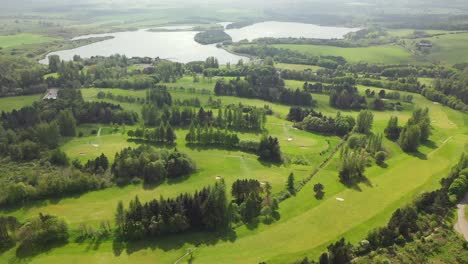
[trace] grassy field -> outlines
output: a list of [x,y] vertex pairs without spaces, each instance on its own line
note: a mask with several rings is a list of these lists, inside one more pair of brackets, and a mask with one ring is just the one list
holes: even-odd
[[42,94],[40,95],[34,95],[20,96],[8,97],[0,98],[0,112],[3,111],[7,112],[12,110],[14,109],[18,109],[24,106],[31,105],[32,105],[34,101],[40,100],[42,98]]
[[436,62],[451,63],[449,64],[463,63],[468,61],[468,44],[467,46],[468,38],[468,33],[461,34],[450,34],[428,38],[433,44],[433,49],[432,47],[431,52],[428,56],[432,61]]
[[20,46],[22,45],[35,44],[53,41],[57,39],[41,35],[28,33],[20,33],[22,34],[8,35],[0,36],[0,47],[5,48]]
[[324,69],[322,67],[313,65],[309,65],[293,64],[280,63],[276,63],[275,66],[277,68],[282,69],[286,69],[299,71],[310,70],[314,72],[315,72],[320,69]]
[[[219,237],[205,233],[192,233],[136,243],[119,250],[117,245],[109,240],[97,242],[74,242],[41,254],[32,259],[32,263],[78,262],[101,263],[155,263],[172,263],[194,245],[198,245],[192,263],[257,263],[263,261],[270,263],[284,263],[304,256],[315,257],[331,242],[343,236],[354,242],[361,240],[371,228],[385,224],[392,212],[412,199],[420,192],[437,188],[439,179],[445,175],[458,158],[463,146],[468,140],[468,116],[438,104],[434,104],[419,95],[414,95],[414,105],[429,108],[432,120],[433,132],[431,143],[420,148],[420,153],[414,155],[404,154],[395,143],[385,140],[385,147],[390,154],[387,168],[373,166],[366,171],[367,183],[354,188],[347,188],[338,182],[337,171],[338,161],[337,156],[307,184],[296,196],[280,204],[280,220],[270,225],[261,224],[255,229],[244,226],[237,228],[233,234]],[[323,159],[318,153],[339,142],[339,138],[327,137],[293,129],[290,122],[283,120],[290,107],[258,100],[229,97],[218,97],[225,103],[240,103],[259,106],[271,105],[275,115],[269,116],[266,126],[270,134],[279,138],[283,152],[287,155],[301,155],[310,162],[310,166],[294,165],[271,166],[260,163],[254,155],[239,152],[214,149],[206,150],[189,149],[183,139],[187,130],[177,130],[177,148],[193,157],[198,164],[199,170],[191,176],[176,183],[167,182],[153,188],[144,188],[140,185],[132,185],[121,188],[115,187],[74,197],[59,200],[38,202],[18,209],[3,212],[25,219],[41,212],[53,213],[64,217],[74,230],[82,222],[98,225],[103,220],[111,220],[118,200],[127,202],[136,195],[145,200],[163,196],[174,196],[182,192],[191,192],[215,181],[215,176],[220,176],[226,180],[228,186],[237,178],[254,178],[272,183],[274,193],[283,189],[288,174],[293,171],[298,181],[309,174]],[[122,148],[135,145],[124,136],[129,127],[120,127],[115,132],[113,127],[94,125],[79,128],[86,132],[84,137],[68,141],[62,148],[70,157],[85,160],[104,153],[110,157]],[[215,84],[205,80],[194,85],[190,77],[186,77],[171,87],[172,96],[177,99],[199,97],[203,104],[212,95],[200,94],[201,89],[210,88]],[[397,115],[402,123],[410,117],[413,105],[400,112],[375,112],[374,132],[381,133],[391,115]],[[313,94],[318,103],[317,110],[327,115],[335,115],[337,110],[328,106],[328,96]],[[319,182],[325,186],[325,196],[323,200],[314,199],[313,185]],[[102,89],[113,93],[144,97],[144,91],[127,91],[119,89]],[[100,89],[82,89],[85,100],[97,100],[96,95]],[[20,261],[14,257],[14,251],[10,250],[0,258],[13,262]],[[292,88],[303,86],[303,82],[286,80],[286,86]],[[240,134],[241,139],[258,139],[259,134]],[[137,104],[121,104],[136,111],[142,107]],[[89,131],[101,128],[101,136],[90,135]],[[195,87],[196,93],[191,93],[178,87]],[[367,88],[381,90],[373,87],[358,86],[361,93]],[[345,111],[349,115],[357,116],[357,111]],[[343,198],[344,202],[336,201],[337,197]]]
[[320,56],[326,55],[341,56],[351,63],[355,63],[363,61],[371,63],[384,64],[389,64],[418,63],[417,59],[407,50],[399,46],[394,45],[374,46],[359,48],[345,48],[328,46],[310,45],[278,44],[280,45],[272,45],[279,48],[285,48],[300,52],[303,52],[311,55]]

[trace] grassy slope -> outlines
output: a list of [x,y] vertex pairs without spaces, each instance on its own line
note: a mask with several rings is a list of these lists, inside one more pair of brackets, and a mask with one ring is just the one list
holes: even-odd
[[467,43],[468,39],[468,33],[464,33],[462,34],[450,34],[431,38],[427,39],[433,43],[433,47],[430,54],[428,56],[430,59],[436,62],[442,62],[454,64],[459,63],[463,63],[468,61],[468,47]]
[[321,55],[326,55],[341,56],[350,62],[354,63],[364,61],[371,63],[389,64],[412,63],[418,63],[410,52],[401,47],[394,45],[374,46],[362,48],[344,48],[328,46],[312,45],[303,45],[283,44],[278,45],[272,45],[279,48],[285,48],[318,56]]
[[[163,263],[171,262],[184,253],[186,248],[201,243],[195,254],[195,263],[254,263],[266,260],[270,263],[280,263],[305,254],[317,254],[331,241],[343,235],[355,242],[363,238],[370,228],[384,224],[394,209],[404,204],[423,190],[435,188],[439,179],[443,176],[458,157],[461,145],[467,141],[467,116],[440,105],[434,105],[417,94],[415,104],[430,108],[434,128],[433,143],[421,148],[421,154],[414,156],[402,153],[395,144],[387,141],[385,145],[391,154],[387,170],[374,166],[366,172],[370,185],[362,184],[359,189],[347,189],[337,181],[336,170],[337,162],[336,158],[310,182],[297,196],[282,203],[280,208],[281,220],[269,226],[261,225],[253,231],[244,226],[236,230],[236,237],[214,243],[207,234],[190,234],[141,243],[118,253],[112,251],[112,242],[105,241],[95,248],[87,244],[72,243],[34,258],[35,263],[71,262],[128,263],[132,262],[153,263],[156,258]],[[136,193],[145,200],[159,195],[172,196],[184,191],[191,191],[213,181],[216,175],[221,175],[229,183],[238,177],[250,177],[271,181],[275,191],[281,190],[288,172],[294,169],[299,179],[311,171],[311,167],[296,166],[291,168],[265,167],[251,155],[217,150],[198,152],[180,146],[182,150],[190,153],[197,161],[201,170],[187,179],[174,185],[166,183],[153,189],[143,189],[139,186],[128,186],[124,188],[113,188],[76,197],[33,205],[11,213],[23,219],[38,212],[51,212],[63,216],[74,226],[84,221],[98,224],[100,220],[111,220],[117,200],[129,201]],[[324,138],[289,128],[287,122],[276,117],[269,117],[268,128],[274,135],[284,139],[285,133],[293,133],[294,140],[289,147],[286,141],[281,142],[284,152],[293,153],[300,150],[303,143],[310,144],[310,152],[318,153],[324,146]],[[90,157],[103,151],[111,153],[128,143],[119,134],[101,135],[101,145],[108,149],[95,150]],[[375,112],[375,132],[382,131],[390,115],[397,114],[401,120],[406,120],[410,114],[409,110],[401,113]],[[82,147],[95,137],[72,140],[64,148],[71,156],[78,155]],[[315,182],[324,183],[326,195],[322,201],[314,200],[312,187]],[[319,104],[319,110],[327,114],[335,114],[336,110],[329,108],[325,95],[313,95]],[[258,100],[252,100],[221,96],[223,103],[240,101],[261,106],[268,103]],[[283,118],[289,108],[285,106],[273,105],[273,110]],[[87,99],[93,100],[93,93],[97,93],[97,89],[87,89],[82,92]],[[196,95],[178,91],[173,97],[192,97]],[[288,81],[287,87],[301,86],[302,82]],[[13,254],[10,250],[4,258],[12,258]],[[336,197],[343,197],[345,202],[337,202]],[[198,95],[203,100],[207,99],[208,95]],[[179,139],[185,135],[178,130]],[[256,137],[251,134],[246,134],[242,137]],[[346,114],[357,115],[355,111]],[[199,84],[200,90],[205,85]]]
[[0,112],[3,111],[7,112],[12,110],[14,109],[18,109],[24,106],[31,105],[32,105],[33,102],[38,100],[41,99],[42,95],[28,95],[26,96],[20,96],[8,97],[0,98]]
[[45,36],[36,34],[26,33],[22,33],[20,34],[12,35],[0,36],[0,47],[5,48],[13,47],[18,46],[30,44],[35,44],[53,41],[56,39]]

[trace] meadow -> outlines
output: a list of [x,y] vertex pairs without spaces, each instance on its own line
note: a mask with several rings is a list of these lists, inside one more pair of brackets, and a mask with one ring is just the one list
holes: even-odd
[[49,37],[43,35],[27,33],[19,33],[21,34],[9,35],[0,35],[0,47],[5,48],[15,47],[17,46],[42,43],[49,42],[50,42],[57,39]]
[[[433,103],[414,93],[414,104],[405,106],[404,110],[399,112],[388,111],[374,112],[374,133],[382,133],[390,116],[397,115],[402,125],[409,117],[415,106],[429,107],[433,129],[430,144],[423,145],[418,154],[407,154],[402,152],[396,143],[385,140],[384,145],[390,157],[387,161],[387,169],[373,165],[366,172],[367,182],[349,189],[339,182],[337,174],[338,159],[337,155],[305,185],[297,195],[281,203],[279,221],[266,225],[261,223],[256,226],[239,226],[234,233],[220,235],[196,232],[151,240],[124,246],[110,240],[77,242],[72,240],[69,244],[41,254],[32,259],[32,263],[78,262],[103,263],[154,263],[155,259],[160,263],[171,263],[184,254],[188,248],[198,247],[194,253],[193,263],[257,263],[263,261],[270,263],[280,263],[305,256],[315,257],[331,242],[343,236],[353,242],[360,242],[370,229],[385,224],[394,210],[410,201],[421,192],[437,188],[439,181],[456,161],[468,139],[468,116],[438,104]],[[172,197],[183,192],[192,192],[215,182],[217,176],[223,178],[229,187],[234,180],[241,178],[252,178],[272,183],[274,193],[283,190],[289,173],[294,172],[297,182],[306,177],[325,159],[319,153],[338,144],[341,139],[297,130],[292,127],[292,123],[284,119],[289,110],[288,106],[258,100],[232,97],[217,97],[210,93],[216,79],[201,79],[199,83],[193,83],[192,77],[184,77],[176,83],[168,84],[174,99],[198,97],[204,105],[210,96],[214,99],[221,99],[223,104],[238,103],[257,106],[270,105],[275,115],[268,117],[266,127],[271,135],[279,138],[283,153],[288,156],[299,155],[310,163],[306,166],[290,164],[278,166],[261,163],[255,155],[220,149],[193,149],[186,146],[184,138],[187,130],[177,129],[177,148],[189,154],[197,163],[199,171],[177,182],[165,182],[157,186],[130,185],[123,187],[114,187],[69,198],[42,201],[5,211],[23,220],[42,212],[63,216],[74,231],[83,222],[97,227],[101,221],[112,221],[117,203],[121,199],[125,204],[137,194],[143,202],[161,196]],[[124,147],[137,145],[126,137],[126,133],[131,127],[100,125],[88,125],[78,128],[85,136],[68,140],[61,148],[71,157],[84,161],[104,153],[112,159],[115,153]],[[100,90],[117,94],[144,97],[146,91],[131,91],[119,89],[104,89],[91,88],[82,90],[84,98],[89,101],[99,100],[96,96]],[[328,95],[312,94],[317,103],[316,110],[332,117],[338,111],[328,105]],[[325,197],[321,200],[315,199],[313,187],[317,182],[325,185]],[[140,104],[119,103],[124,107],[138,112],[142,108]],[[261,135],[241,132],[240,139],[258,139]],[[286,86],[294,89],[303,85],[301,81],[286,81]],[[14,251],[10,250],[1,258],[16,261]],[[361,94],[366,89],[381,90],[372,87],[358,86]],[[347,114],[357,116],[357,111],[343,111]],[[97,136],[89,131],[100,129],[101,133]]]
[[347,61],[352,63],[363,62],[382,64],[397,64],[418,63],[417,58],[407,50],[402,47],[395,45],[390,45],[374,46],[354,48],[345,48],[329,46],[313,45],[278,44],[272,46],[279,48],[284,48],[316,56],[323,56],[327,55],[340,56],[344,57]]
[[426,39],[432,42],[433,46],[429,55],[427,55],[432,61],[450,64],[465,63],[468,59],[468,47],[467,43],[468,39],[468,33],[462,33],[458,34],[449,34],[428,38]]
[[32,105],[33,102],[38,100],[42,98],[43,94],[39,95],[32,95],[22,96],[6,97],[0,98],[0,112],[3,111],[8,112],[14,109],[18,109],[24,107],[22,106]]

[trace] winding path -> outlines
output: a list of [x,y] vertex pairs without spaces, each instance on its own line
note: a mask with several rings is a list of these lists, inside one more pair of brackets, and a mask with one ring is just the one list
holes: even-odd
[[466,241],[467,240],[468,242],[468,222],[465,217],[465,207],[468,203],[468,192],[463,199],[458,205],[457,203],[457,211],[458,217],[457,222],[456,222],[454,227],[456,231],[463,235]]

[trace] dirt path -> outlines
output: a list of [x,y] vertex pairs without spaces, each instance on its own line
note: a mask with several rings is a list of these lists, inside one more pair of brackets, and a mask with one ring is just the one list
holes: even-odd
[[467,240],[468,242],[468,222],[465,217],[465,207],[467,203],[468,205],[468,192],[463,199],[457,206],[457,211],[458,217],[457,222],[456,222],[454,227],[456,231],[463,235],[466,241]]

